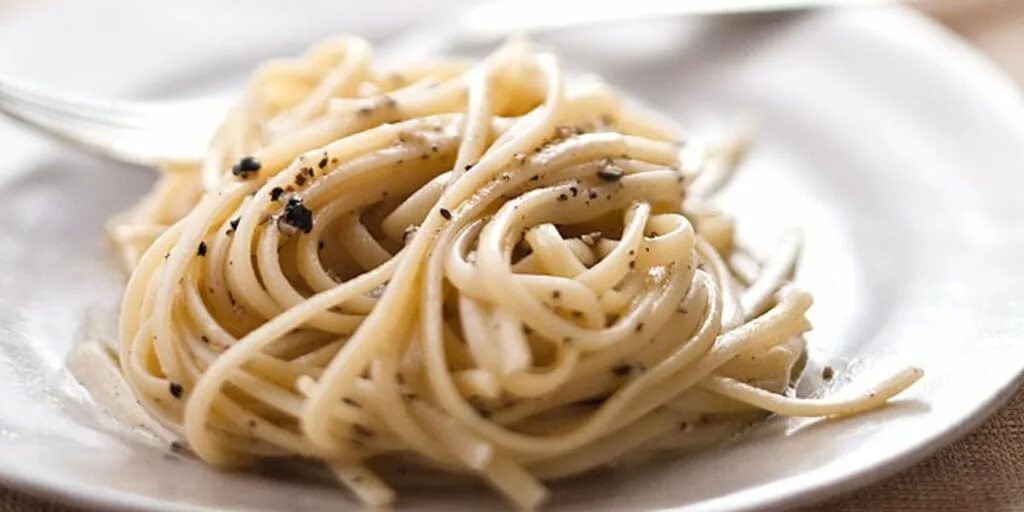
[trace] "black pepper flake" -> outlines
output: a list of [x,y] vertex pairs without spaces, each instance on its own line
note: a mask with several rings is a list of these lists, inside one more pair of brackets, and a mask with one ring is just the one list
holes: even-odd
[[590,190],[588,193],[588,199],[592,200],[597,198],[598,197],[598,193],[594,190]]
[[230,228],[232,231],[237,230],[238,226],[240,222],[240,217],[230,220],[229,224]]
[[200,241],[200,242],[197,249],[197,255],[200,256],[205,256],[207,253],[207,246],[204,241]]
[[471,170],[473,166],[474,165],[465,165],[464,170],[467,171]]
[[571,192],[573,197],[577,197],[579,191],[577,187],[573,186],[574,187],[570,187],[570,192]]
[[313,227],[313,223],[312,212],[304,206],[302,200],[295,198],[290,198],[285,206],[283,215],[278,220],[278,226],[281,230],[281,223],[306,233],[310,233]]
[[279,187],[275,187],[270,191],[269,195],[271,200],[273,201],[277,201],[283,193],[284,192],[283,188]]
[[252,156],[246,156],[232,167],[232,173],[236,176],[243,179],[247,179],[257,172],[261,169],[261,164],[259,160]]
[[451,220],[452,216],[452,214],[448,209],[444,208],[440,208],[439,211],[440,215],[446,220]]
[[353,407],[359,408],[361,407],[359,403],[352,399],[348,397],[342,397],[342,402]]
[[831,380],[834,376],[834,370],[831,366],[827,366],[823,369],[822,374],[822,378],[826,380]]
[[182,385],[176,382],[169,382],[169,392],[174,398],[179,399],[182,397],[184,391]]
[[583,406],[591,407],[603,405],[607,399],[607,397],[595,397],[587,399],[576,402],[578,405]]
[[683,431],[687,431],[689,428],[689,423],[684,421],[679,423],[679,429]]
[[533,175],[530,179],[530,181],[539,181],[540,177],[539,175]]
[[371,429],[359,423],[354,423],[352,426],[353,432],[360,436],[365,437],[371,437],[375,434]]
[[560,290],[553,290],[551,294],[552,299],[554,299],[556,300],[560,298],[561,294]]
[[323,169],[328,165],[329,159],[325,156],[319,161],[318,166],[321,169]]
[[188,451],[185,445],[178,441],[172,441],[169,446],[170,451],[179,454],[184,454]]
[[644,322],[639,322],[637,325],[635,330],[638,332],[644,331],[643,330],[645,325]]
[[597,176],[604,181],[613,182],[619,181],[624,175],[623,171],[617,167],[610,165],[606,165],[597,172]]
[[612,373],[617,376],[625,376],[629,374],[632,369],[632,366],[628,364],[621,364],[612,368]]
[[631,269],[635,269],[636,265],[636,261],[635,260],[631,260],[629,263],[629,268]]
[[579,318],[583,316],[583,312],[578,310],[572,310],[570,314],[571,314],[571,316],[575,318]]
[[297,174],[294,180],[296,186],[300,186],[300,187],[304,185],[307,179],[305,175],[300,173],[301,174]]
[[318,241],[317,249],[319,250],[323,250],[325,243],[323,240]]
[[566,201],[568,198],[568,196],[564,193],[563,193],[558,196],[558,201]]
[[210,342],[209,338],[205,335],[201,335],[200,338],[203,343],[208,343]]

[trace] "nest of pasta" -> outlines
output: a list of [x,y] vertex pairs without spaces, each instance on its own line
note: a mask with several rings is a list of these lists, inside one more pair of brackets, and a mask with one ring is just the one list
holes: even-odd
[[802,361],[810,295],[787,285],[798,252],[793,238],[769,262],[759,262],[733,244],[732,220],[709,204],[739,154],[739,143],[707,144],[647,110],[628,104],[597,78],[566,78],[556,58],[519,40],[478,62],[451,60],[421,63],[382,73],[370,67],[370,49],[362,40],[347,38],[319,44],[302,58],[269,62],[256,73],[244,99],[231,111],[202,164],[173,167],[139,207],[116,220],[112,231],[133,271],[121,311],[120,368],[142,405],[208,463],[230,467],[269,457],[301,456],[324,461],[364,502],[388,505],[395,495],[372,468],[384,457],[484,479],[522,508],[537,507],[548,493],[541,482],[639,458],[716,443],[769,413],[837,416],[880,405],[918,378],[919,370],[909,369],[880,384],[873,393],[827,402],[786,396]]

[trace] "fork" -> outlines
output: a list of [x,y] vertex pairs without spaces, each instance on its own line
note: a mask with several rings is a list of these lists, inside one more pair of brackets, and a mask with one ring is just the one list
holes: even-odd
[[184,100],[155,102],[135,102],[79,97],[47,90],[15,80],[0,77],[0,111],[20,122],[61,140],[81,147],[94,153],[120,161],[147,166],[165,162],[175,162],[195,160],[203,153],[228,105],[227,97],[207,97]]
[[[146,166],[175,161],[194,161],[203,154],[227,108],[229,97],[208,97],[168,102],[134,102],[84,98],[52,91],[6,78],[0,78],[0,112],[46,134],[116,160]],[[524,0],[492,0],[473,7],[450,30],[453,41],[473,45],[489,44],[509,34],[530,30],[534,32],[623,20],[648,18],[671,15],[794,10],[862,4],[887,3],[893,0],[696,0],[689,2],[666,0],[632,0],[624,7],[613,2],[582,5],[582,0],[571,2],[576,8],[546,9],[545,17],[523,14],[533,12],[520,6]],[[387,43],[388,47],[415,51],[428,29],[424,28]],[[548,4],[546,0],[529,0],[535,3]]]

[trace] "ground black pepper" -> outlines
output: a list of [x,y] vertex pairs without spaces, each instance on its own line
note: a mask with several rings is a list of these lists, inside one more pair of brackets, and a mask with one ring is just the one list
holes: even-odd
[[290,234],[291,229],[282,227],[284,225],[306,233],[310,233],[313,227],[313,223],[312,212],[304,206],[302,200],[295,198],[290,198],[284,208],[284,212],[282,216],[278,218],[278,227],[284,234]]
[[261,164],[259,160],[251,155],[244,157],[232,167],[232,173],[236,176],[243,179],[247,179],[257,172],[261,169]]
[[619,168],[613,165],[605,165],[598,171],[597,176],[604,181],[613,182],[619,181],[624,176],[624,172]]

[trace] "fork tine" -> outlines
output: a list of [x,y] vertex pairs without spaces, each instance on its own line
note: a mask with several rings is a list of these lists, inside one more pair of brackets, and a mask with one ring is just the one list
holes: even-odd
[[82,120],[38,110],[19,110],[8,111],[11,117],[61,140],[118,160],[141,165],[148,165],[154,163],[154,156],[144,150],[150,144],[142,144],[142,134],[152,133],[147,130],[120,127]]
[[105,124],[123,124],[127,126],[139,126],[139,122],[151,117],[152,113],[136,105],[75,97],[58,93],[44,92],[25,85],[0,79],[0,105],[6,109],[47,111],[53,114],[101,122]]
[[141,107],[136,103],[82,97],[43,89],[25,82],[5,77],[1,77],[0,82],[0,94],[6,93],[13,97],[47,103],[54,103],[85,111],[109,112],[127,116],[140,113],[149,107]]
[[106,156],[136,164],[149,165],[165,160],[192,160],[200,155],[224,109],[220,102],[195,100],[172,103],[138,103],[101,100],[56,93],[8,79],[0,79],[0,111],[21,122],[59,139],[79,145]]

